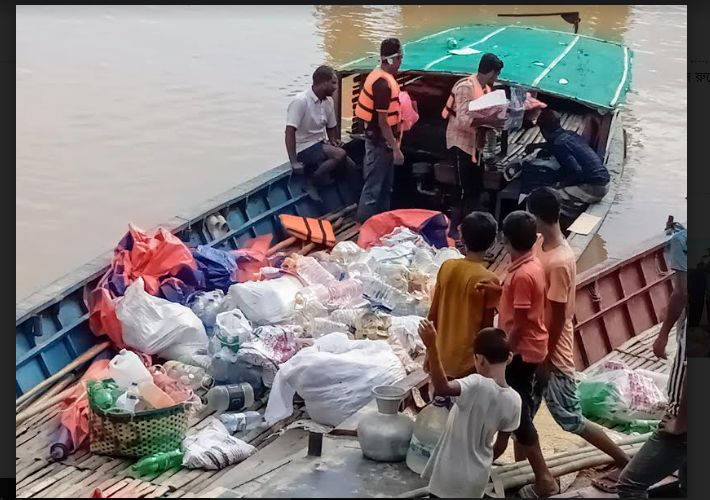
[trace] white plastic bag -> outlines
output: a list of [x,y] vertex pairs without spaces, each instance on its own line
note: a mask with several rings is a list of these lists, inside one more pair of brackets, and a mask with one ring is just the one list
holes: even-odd
[[403,292],[408,292],[409,284],[409,271],[408,266],[400,264],[385,262],[378,264],[375,268],[375,274],[385,283]]
[[219,313],[216,318],[215,326],[213,331],[215,336],[220,336],[224,339],[229,341],[238,339],[240,344],[246,342],[250,339],[252,331],[252,326],[240,309],[234,309],[230,311]]
[[361,255],[365,251],[352,241],[343,241],[338,243],[337,243],[331,252],[331,258],[339,262],[347,265],[359,255]]
[[372,247],[369,251],[369,256],[378,263],[388,262],[386,263],[398,264],[406,266],[410,265],[411,258],[416,250],[413,244],[409,245],[401,244],[396,246],[380,246]]
[[250,340],[242,345],[237,354],[237,359],[262,368],[262,379],[265,387],[271,387],[279,367],[283,363],[287,361],[299,351],[301,345],[295,340],[303,335],[303,329],[298,326],[289,325],[283,326],[270,325],[257,328],[252,334]]
[[284,276],[279,278],[263,281],[252,281],[235,284],[230,287],[223,306],[223,310],[239,309],[244,313],[248,320],[257,325],[263,325],[282,322],[292,317],[294,313],[295,294],[304,287],[297,278],[290,276]]
[[418,334],[418,328],[421,322],[424,318],[420,316],[412,315],[406,316],[392,317],[390,330],[391,336],[395,336],[401,345],[406,349],[409,354],[423,353],[425,350],[424,344]]
[[209,423],[199,431],[191,430],[182,442],[182,448],[184,452],[183,461],[184,466],[193,469],[202,469],[217,470],[241,462],[255,453],[257,449],[252,445],[230,435],[223,423],[213,416]]
[[465,258],[463,254],[455,248],[447,247],[443,247],[445,248],[438,249],[433,259],[434,264],[437,266],[437,271],[445,261],[452,259],[460,259]]
[[522,125],[525,112],[526,92],[524,88],[517,86],[511,86],[510,91],[510,99],[507,110],[506,123],[505,121],[504,129],[509,131],[519,129]]
[[274,381],[265,414],[267,425],[271,425],[291,415],[293,411],[293,397],[296,392],[304,399],[306,410],[312,420],[322,424],[336,426],[353,414],[372,399],[372,388],[379,385],[393,384],[405,377],[406,373],[400,361],[386,342],[349,340],[345,333],[332,333],[315,340],[314,346],[303,349],[281,366]]
[[123,340],[126,345],[146,354],[156,354],[168,360],[176,360],[182,356],[187,356],[207,347],[208,339],[203,323],[188,307],[153,296],[145,291],[143,279],[139,278],[128,287],[116,307],[116,314],[122,326]]

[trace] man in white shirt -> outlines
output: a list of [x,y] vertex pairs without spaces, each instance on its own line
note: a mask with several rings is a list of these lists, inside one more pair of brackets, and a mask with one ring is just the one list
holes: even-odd
[[332,180],[331,175],[337,170],[346,169],[353,173],[357,171],[357,166],[347,155],[337,134],[337,124],[332,95],[337,88],[338,83],[336,73],[331,67],[323,65],[317,68],[313,74],[313,83],[310,89],[296,95],[288,106],[285,134],[285,144],[291,166],[296,174],[305,174],[307,181],[307,190],[314,200],[321,200],[315,187],[326,184]]

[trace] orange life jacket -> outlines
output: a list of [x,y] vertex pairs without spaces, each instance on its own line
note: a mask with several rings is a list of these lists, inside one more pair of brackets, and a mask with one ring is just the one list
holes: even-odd
[[327,220],[317,219],[285,214],[280,214],[279,218],[287,233],[299,239],[318,244],[321,244],[330,247],[334,246],[336,242],[334,232],[331,223]]
[[376,114],[374,104],[373,84],[382,77],[387,82],[391,92],[391,97],[387,115],[387,122],[391,127],[399,126],[401,121],[401,117],[399,97],[400,89],[399,85],[393,75],[378,67],[367,76],[358,98],[354,115],[370,123],[374,118]]
[[448,98],[445,106],[442,110],[441,115],[443,119],[447,119],[451,116],[456,116],[455,103],[455,91],[458,87],[458,86],[467,81],[471,83],[473,90],[472,101],[486,94],[491,90],[489,86],[483,87],[482,88],[475,74],[471,76],[461,79],[455,83]]

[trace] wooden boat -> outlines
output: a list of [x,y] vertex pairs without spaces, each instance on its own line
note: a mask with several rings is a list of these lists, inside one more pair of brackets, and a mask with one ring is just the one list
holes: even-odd
[[[445,123],[438,115],[454,82],[476,69],[477,55],[452,57],[447,51],[447,39],[454,36],[459,46],[497,53],[506,62],[500,85],[521,85],[538,92],[538,97],[562,113],[562,126],[582,133],[604,158],[612,176],[612,189],[603,201],[588,208],[587,213],[603,219],[613,201],[623,169],[625,142],[618,110],[630,85],[632,53],[622,45],[573,34],[515,26],[472,26],[445,30],[405,44],[405,57],[399,80],[419,104],[420,122],[407,136],[403,145],[408,167],[416,162],[433,165],[430,177],[414,179],[407,168],[400,169],[395,198],[399,207],[417,206],[443,208],[452,186],[437,178],[435,165],[446,164],[442,142]],[[130,477],[127,460],[96,456],[82,450],[61,463],[50,464],[45,457],[49,436],[56,421],[56,407],[48,408],[17,426],[17,496],[86,496],[98,486],[106,496],[188,496],[209,492],[212,486],[236,487],[235,474],[243,474],[244,485],[302,455],[305,430],[289,429],[280,437],[275,433],[294,423],[303,413],[298,409],[292,418],[268,430],[253,431],[241,437],[262,450],[243,464],[219,472],[172,470],[158,476],[139,479]],[[318,248],[312,244],[303,246],[288,237],[277,220],[280,213],[331,219],[339,241],[357,238],[359,225],[353,219],[359,194],[348,184],[334,184],[321,189],[322,204],[315,204],[303,190],[302,179],[293,175],[286,163],[161,224],[190,245],[205,244],[224,249],[236,249],[254,236],[273,233],[278,249],[305,253]],[[36,386],[53,391],[70,383],[72,375],[92,356],[105,347],[89,329],[87,309],[82,297],[85,287],[93,288],[112,257],[107,253],[16,304],[16,395],[28,402],[43,391],[32,392]],[[578,301],[576,362],[581,370],[619,346],[624,341],[643,331],[648,321],[656,321],[670,290],[662,249],[665,242],[662,238],[643,254],[582,275],[579,295],[591,298]],[[524,155],[524,147],[539,136],[538,129],[509,133],[507,151],[496,158],[497,170],[488,176],[498,218],[515,206],[518,187],[504,182],[499,169]],[[367,56],[339,67],[340,89],[352,83],[353,97],[374,63]],[[364,147],[357,120],[351,120],[345,148],[355,161],[361,163]],[[505,273],[506,254],[500,244],[490,250],[490,268]],[[569,240],[579,258],[594,232],[569,235]],[[229,228],[226,233],[214,235],[207,218],[217,213],[225,217]],[[419,371],[401,382],[411,389],[426,385],[426,377]],[[622,325],[622,334],[608,325],[620,313],[633,316]],[[399,478],[389,485],[390,491],[405,491]],[[351,435],[353,421],[343,423],[340,434]],[[560,84],[561,78],[575,72],[572,84]],[[342,447],[352,451],[352,435]],[[637,305],[646,300],[647,309]]]
[[[445,171],[444,122],[439,115],[454,81],[476,70],[479,55],[487,51],[496,52],[505,63],[500,86],[518,85],[537,91],[539,98],[561,113],[563,126],[585,136],[605,160],[612,177],[611,189],[603,201],[588,208],[586,213],[600,218],[596,228],[587,234],[570,234],[569,241],[577,255],[581,255],[608,211],[618,189],[625,152],[625,139],[618,111],[629,88],[631,77],[631,51],[622,45],[576,34],[516,26],[495,26],[476,25],[447,29],[404,44],[405,57],[398,79],[419,104],[420,122],[405,137],[403,148],[408,159],[406,167],[399,169],[394,198],[399,207],[424,207],[446,209],[446,200],[454,186],[437,176],[437,170]],[[328,215],[349,238],[358,228],[351,216],[359,194],[348,184],[329,185],[321,190],[323,205],[317,205],[302,190],[302,179],[292,175],[288,163],[273,169],[161,224],[189,244],[206,244],[225,249],[235,249],[254,236],[271,233],[278,242],[288,238],[278,221],[278,215],[284,213],[316,217]],[[75,270],[16,304],[16,396],[20,397],[29,390],[53,376],[70,371],[65,368],[95,346],[99,339],[89,330],[87,309],[83,299],[84,288],[93,288],[112,258],[109,252]],[[497,168],[487,176],[487,184],[496,199],[496,215],[501,218],[518,197],[515,181],[506,186],[500,168],[524,156],[524,146],[538,139],[539,129],[512,131],[507,138],[507,151],[495,158]],[[372,56],[366,56],[339,67],[340,89],[351,85],[354,99],[365,76],[376,64]],[[361,163],[364,152],[360,123],[345,116],[341,122],[350,122],[349,139],[345,147],[355,161]],[[228,223],[228,233],[215,236],[208,227],[209,216],[220,213]],[[479,51],[472,55],[453,55],[448,52],[448,41],[452,37],[458,45]],[[413,163],[432,165],[432,174],[414,179],[409,173]],[[502,271],[505,255],[500,247],[491,252],[491,268]],[[336,108],[342,117],[349,112],[341,105]]]

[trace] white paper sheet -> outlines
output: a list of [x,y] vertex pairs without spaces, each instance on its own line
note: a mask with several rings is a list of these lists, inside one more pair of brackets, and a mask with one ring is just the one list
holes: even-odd
[[591,233],[591,232],[601,220],[601,217],[596,216],[585,213],[582,213],[573,223],[568,229],[571,232],[582,235],[587,235]]
[[493,107],[502,106],[507,107],[508,101],[504,90],[495,90],[497,91],[490,92],[474,100],[470,101],[469,106],[469,111],[475,111]]
[[453,55],[470,55],[478,53],[482,52],[481,51],[474,49],[470,47],[463,47],[465,48],[457,49],[453,49],[449,50],[449,53]]

